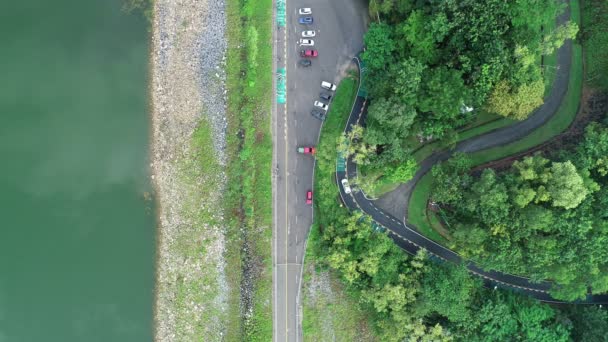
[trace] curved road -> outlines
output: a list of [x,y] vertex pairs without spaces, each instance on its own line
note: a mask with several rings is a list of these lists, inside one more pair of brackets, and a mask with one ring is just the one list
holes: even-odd
[[[425,237],[390,213],[378,207],[360,191],[345,194],[340,179],[356,177],[357,169],[352,159],[347,158],[344,172],[336,168],[336,179],[342,199],[347,207],[352,210],[360,210],[371,216],[374,221],[388,229],[389,235],[397,245],[409,253],[414,254],[421,249],[425,249],[429,254],[431,258],[440,261],[447,261],[458,264],[464,263],[470,273],[483,278],[486,286],[506,288],[525,294],[542,301],[560,303],[565,302],[553,298],[549,293],[552,283],[547,281],[536,283],[527,278],[500,272],[483,270],[472,261],[464,259],[455,252]],[[547,106],[538,110],[529,120],[465,141],[459,145],[461,151],[472,152],[506,143],[510,141],[517,140],[541,125],[553,115],[557,109],[561,98],[554,98],[547,101]],[[354,124],[364,123],[367,109],[367,99],[357,95],[344,131],[349,132]],[[448,158],[450,154],[443,152],[432,156],[425,161],[427,166],[425,170],[419,172],[418,179],[429,170],[434,163]],[[608,295],[590,295],[585,299],[576,303],[597,304],[608,303]],[[566,88],[556,89],[560,87],[556,84],[553,91],[561,92],[562,98],[567,88],[567,73],[565,77]],[[569,55],[571,48],[571,41],[563,48],[569,61]],[[360,69],[359,60],[355,58],[357,65]],[[511,133],[511,140],[507,139]]]
[[[484,134],[459,142],[452,151],[446,151],[436,152],[420,163],[420,168],[413,178],[393,191],[380,197],[376,203],[394,216],[401,217],[405,223],[408,213],[409,201],[416,184],[436,163],[446,160],[455,152],[464,152],[469,153],[504,145],[523,138],[547,122],[557,111],[568,89],[569,80],[572,58],[572,41],[568,40],[557,52],[557,59],[556,78],[550,93],[544,100],[543,105],[536,110],[529,118],[506,127],[494,130]],[[570,18],[570,10],[568,6],[557,20],[557,26],[566,23]]]
[[[350,210],[360,210],[371,216],[375,222],[388,229],[389,235],[397,245],[410,254],[414,254],[421,249],[425,249],[429,254],[431,258],[440,261],[447,261],[455,263],[465,263],[468,270],[473,274],[483,278],[486,285],[492,287],[496,286],[515,290],[542,301],[549,302],[563,303],[563,301],[554,299],[548,292],[553,283],[545,281],[538,283],[533,283],[527,278],[500,272],[483,270],[473,262],[464,259],[455,252],[427,238],[392,215],[377,206],[360,191],[346,194],[339,181],[344,178],[356,177],[357,170],[356,165],[351,158],[347,158],[345,171],[336,171],[336,179],[343,202]],[[358,96],[355,101],[345,128],[345,132],[349,132],[356,123],[364,121],[367,109],[367,101],[364,97]],[[608,303],[608,295],[590,295],[584,300],[577,303],[601,304]],[[355,58],[358,66],[359,61]]]

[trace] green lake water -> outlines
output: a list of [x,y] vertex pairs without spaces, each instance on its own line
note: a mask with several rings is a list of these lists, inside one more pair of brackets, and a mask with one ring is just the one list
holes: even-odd
[[147,23],[141,15],[127,15],[121,11],[122,0],[20,0],[1,2],[0,11],[0,342],[147,341],[152,340],[152,312],[154,277],[155,222],[152,202],[145,196],[150,190],[148,171],[147,57],[148,51]]

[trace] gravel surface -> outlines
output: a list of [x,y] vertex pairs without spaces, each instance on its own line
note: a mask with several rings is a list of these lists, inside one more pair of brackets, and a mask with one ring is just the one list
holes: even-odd
[[[222,340],[226,310],[227,288],[225,277],[224,240],[221,211],[221,196],[225,183],[225,174],[200,174],[200,163],[214,158],[221,166],[225,165],[225,139],[226,124],[225,110],[224,69],[226,42],[225,37],[225,5],[223,1],[198,0],[156,0],[154,7],[151,60],[152,134],[151,166],[158,204],[158,218],[157,275],[155,313],[155,341],[169,341]],[[203,152],[193,150],[191,146],[192,135],[202,120],[212,129],[213,148]]]

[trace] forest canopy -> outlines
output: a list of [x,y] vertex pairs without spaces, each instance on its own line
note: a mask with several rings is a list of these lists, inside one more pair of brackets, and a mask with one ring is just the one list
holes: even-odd
[[413,144],[418,140],[443,138],[458,128],[470,123],[481,110],[517,119],[524,119],[543,102],[544,87],[542,57],[553,52],[563,44],[566,39],[574,37],[579,29],[575,23],[568,23],[555,27],[556,18],[565,8],[555,0],[525,0],[515,1],[493,0],[482,1],[474,0],[418,1],[395,0],[375,0],[370,2],[370,14],[375,18],[364,38],[366,49],[361,57],[367,66],[365,77],[371,102],[363,141],[374,147],[371,164],[378,168],[405,162]]
[[492,169],[484,169],[479,176],[473,177],[468,171],[467,156],[460,154],[433,169],[434,183],[430,197],[442,208],[451,224],[452,247],[464,256],[477,260],[487,268],[513,273],[525,274],[537,279],[551,279],[558,285],[552,290],[555,297],[568,300],[583,298],[590,288],[594,293],[608,292],[608,212],[606,208],[608,204],[608,127],[599,123],[592,123],[587,127],[580,143],[573,149],[552,152],[549,156],[537,154],[515,161],[509,169],[503,172],[497,172]]

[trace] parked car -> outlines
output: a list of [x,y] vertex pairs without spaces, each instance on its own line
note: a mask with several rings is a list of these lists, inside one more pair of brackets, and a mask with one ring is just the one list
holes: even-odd
[[329,110],[328,109],[328,105],[324,103],[319,101],[315,101],[314,104],[314,106],[320,108],[325,111]]
[[329,101],[331,100],[332,96],[332,95],[326,92],[321,92],[319,96],[324,100]]
[[324,81],[321,82],[321,87],[328,90],[333,91],[336,89],[336,85],[332,83]]
[[310,154],[314,155],[316,152],[316,148],[314,147],[298,147],[297,152],[303,154]]
[[310,39],[300,39],[300,45],[303,46],[314,46],[314,41]]
[[299,62],[299,64],[303,66],[303,67],[307,67],[311,66],[312,62],[310,60],[306,59],[300,59]]
[[305,25],[311,25],[313,22],[313,17],[300,17],[299,19],[299,23]]
[[299,12],[300,15],[310,15],[312,13],[311,8],[300,8],[298,12]]
[[306,31],[302,31],[302,37],[307,38],[315,37],[316,33],[316,31],[312,30],[308,30]]
[[318,51],[316,50],[309,50],[311,49],[304,50],[304,49],[300,51],[300,56],[303,57],[317,57],[318,55]]
[[311,115],[321,121],[324,121],[326,116],[326,113],[323,111],[319,109],[314,109],[310,111]]
[[306,194],[306,204],[311,205],[312,203],[313,198],[313,194],[311,190],[308,190]]
[[351,189],[346,178],[345,178],[341,180],[341,183],[343,187],[345,194],[349,194],[351,193]]

